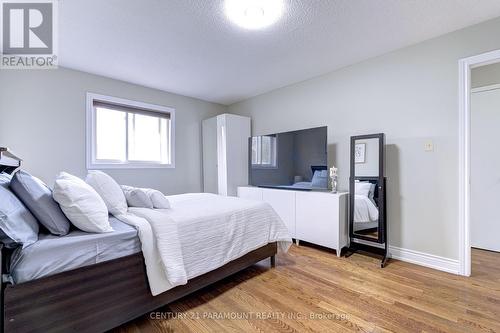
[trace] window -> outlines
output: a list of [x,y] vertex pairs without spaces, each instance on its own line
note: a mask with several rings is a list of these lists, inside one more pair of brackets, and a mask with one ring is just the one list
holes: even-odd
[[87,169],[102,168],[140,168],[163,167],[174,167],[174,138],[175,110],[171,108],[88,93],[87,98]]
[[277,167],[277,147],[276,143],[277,139],[275,135],[264,136],[252,137],[252,166],[257,167]]

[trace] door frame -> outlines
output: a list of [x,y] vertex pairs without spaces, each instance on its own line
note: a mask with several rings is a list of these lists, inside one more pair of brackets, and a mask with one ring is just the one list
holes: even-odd
[[459,194],[459,215],[459,275],[471,276],[471,254],[470,231],[470,172],[471,154],[470,150],[471,138],[470,139],[471,131],[470,127],[471,111],[470,101],[471,95],[471,69],[500,62],[500,50],[497,50],[465,58],[459,60]]
[[486,91],[499,90],[500,88],[500,84],[491,84],[484,86],[475,88],[471,88],[471,93],[486,92]]

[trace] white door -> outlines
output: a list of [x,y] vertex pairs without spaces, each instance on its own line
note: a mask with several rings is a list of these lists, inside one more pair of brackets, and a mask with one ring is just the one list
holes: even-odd
[[500,129],[500,88],[485,91],[473,92],[471,96],[471,226],[471,243],[472,247],[495,251],[500,251],[500,151],[499,147]]

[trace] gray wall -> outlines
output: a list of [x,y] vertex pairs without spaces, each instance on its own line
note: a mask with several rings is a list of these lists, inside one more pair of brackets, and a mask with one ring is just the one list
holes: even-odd
[[355,163],[355,176],[378,177],[379,173],[379,153],[380,141],[377,137],[376,139],[360,140],[356,140],[356,143],[365,143],[365,163]]
[[482,87],[495,84],[500,84],[500,63],[493,64],[472,69],[471,84],[472,88]]
[[61,68],[56,70],[39,70],[35,71],[13,70],[0,70],[0,145],[6,145],[23,158],[26,169],[44,180],[51,186],[57,173],[63,170],[82,177],[86,175],[85,152],[85,100],[86,92],[92,92],[172,107],[176,108],[176,169],[148,169],[104,170],[116,179],[119,183],[156,188],[168,194],[187,192],[199,192],[202,188],[201,155],[201,120],[226,111],[227,107],[190,98],[77,71]]
[[[329,164],[339,166],[340,187],[347,190],[349,170],[349,136],[385,132],[387,136],[386,156],[388,183],[388,212],[389,238],[392,245],[458,260],[458,59],[500,48],[500,19],[496,19],[409,47],[306,81],[279,89],[230,106],[228,111],[252,117],[253,135],[291,130],[299,128],[329,125]],[[424,152],[425,140],[433,140],[435,152]]]

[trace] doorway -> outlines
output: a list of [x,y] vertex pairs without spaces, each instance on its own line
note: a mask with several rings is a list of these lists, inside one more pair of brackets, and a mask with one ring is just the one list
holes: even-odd
[[[487,237],[477,243],[481,229],[488,230],[494,223],[489,219],[493,214],[482,214],[490,220],[483,223],[483,218],[479,212],[480,225],[474,231],[474,239],[472,239],[471,225],[473,223],[471,212],[485,207],[488,202],[481,202],[471,198],[474,193],[482,195],[481,190],[488,181],[487,170],[484,170],[486,164],[484,159],[488,157],[477,157],[482,155],[485,149],[484,155],[488,156],[488,146],[480,145],[483,139],[475,135],[474,142],[471,135],[480,130],[481,123],[474,117],[476,123],[472,124],[472,107],[481,108],[485,105],[500,100],[494,88],[494,83],[485,84],[481,90],[480,87],[471,88],[477,78],[473,74],[485,70],[484,66],[500,63],[500,50],[463,59],[459,61],[459,189],[459,253],[460,275],[471,276],[471,244],[476,241],[476,246],[491,246],[492,241]],[[477,183],[472,184],[471,176],[474,167],[478,170],[474,179]],[[490,173],[489,184],[497,182]],[[485,128],[490,131],[491,124],[487,124]],[[492,110],[485,112],[491,116]],[[490,145],[495,149],[495,141]],[[485,171],[481,177],[480,173],[481,169]],[[473,154],[471,148],[476,148]],[[473,250],[476,255],[478,250]],[[489,136],[485,135],[486,141]],[[500,125],[498,131],[500,134]],[[492,93],[488,93],[491,89]]]

